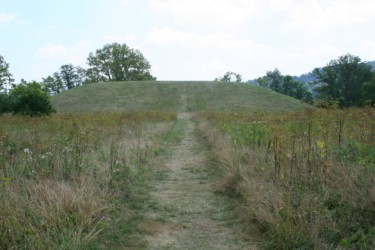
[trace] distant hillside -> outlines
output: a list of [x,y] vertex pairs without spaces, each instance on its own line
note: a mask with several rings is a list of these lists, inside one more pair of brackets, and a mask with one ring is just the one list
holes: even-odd
[[251,112],[285,112],[302,110],[308,106],[293,98],[279,94],[269,90],[247,84],[210,82],[110,82],[106,83],[101,83],[85,85],[61,93],[51,98],[54,107],[59,113],[64,112],[109,112],[132,111],[199,111],[203,110],[216,111]]
[[371,61],[373,62],[369,62],[367,63],[371,65],[373,70],[375,70],[375,61]]
[[306,73],[299,76],[293,76],[292,79],[302,83],[307,83],[315,81],[316,79],[312,72],[308,73]]

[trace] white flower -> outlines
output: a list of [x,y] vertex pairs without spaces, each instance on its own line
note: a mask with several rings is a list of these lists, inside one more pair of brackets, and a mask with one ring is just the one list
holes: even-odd
[[67,147],[66,146],[63,150],[64,154],[66,152],[70,152],[73,150],[71,148]]
[[30,155],[32,154],[32,151],[30,149],[26,148],[24,149],[24,153],[26,153]]

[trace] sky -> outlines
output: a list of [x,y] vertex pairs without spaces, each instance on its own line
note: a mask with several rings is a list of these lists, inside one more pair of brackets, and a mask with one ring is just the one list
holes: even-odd
[[375,61],[375,0],[31,0],[0,0],[0,53],[10,65],[10,71],[16,80],[39,81],[57,71],[63,64],[71,64],[87,68],[86,62],[89,53],[115,42],[127,44],[130,48],[139,49],[152,65],[151,72],[159,80],[213,80],[229,71],[240,73],[245,81],[265,75],[267,71],[278,68],[283,75],[298,75],[309,72],[316,67],[325,66],[331,60],[348,53],[358,56],[364,61]]

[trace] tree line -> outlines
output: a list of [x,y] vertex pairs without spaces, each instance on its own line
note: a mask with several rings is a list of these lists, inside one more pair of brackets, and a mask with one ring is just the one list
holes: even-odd
[[[50,96],[81,85],[99,82],[118,81],[157,80],[150,72],[151,65],[139,50],[131,49],[125,44],[114,43],[106,45],[102,48],[90,53],[87,59],[88,69],[70,64],[62,65],[58,71],[44,78],[39,82],[27,82],[22,79],[20,84],[15,85],[13,76],[9,71],[9,65],[0,54],[0,114],[10,112],[31,115],[50,114],[54,111],[50,102]],[[258,78],[254,81],[256,85],[311,103],[315,102],[319,107],[324,107],[334,103],[342,107],[370,105],[375,105],[375,73],[370,65],[362,60],[357,56],[347,54],[331,61],[322,68],[316,68],[311,72],[316,79],[309,84],[313,87],[309,88],[304,84],[295,80],[289,75],[283,76],[277,68],[266,72],[266,75]],[[242,82],[242,76],[237,73],[228,71],[223,77],[216,78],[215,81],[226,82]]]
[[79,66],[75,66],[71,64],[62,65],[58,71],[42,79],[42,84],[48,89],[51,94],[57,94],[64,90],[73,88],[81,85],[100,82],[117,81],[139,81],[156,80],[156,77],[152,76],[150,72],[151,66],[149,62],[140,51],[128,47],[126,44],[112,43],[113,44],[108,44],[94,53],[90,53],[87,59],[87,63],[89,67],[85,69]]
[[265,76],[260,77],[256,79],[256,82],[259,86],[270,89],[276,92],[284,94],[295,98],[311,104],[313,101],[313,95],[309,90],[306,85],[293,79],[293,77],[289,75],[283,76],[279,70],[279,69],[275,68],[275,69],[271,71],[267,71]]
[[314,68],[313,73],[317,80],[315,82],[316,90],[318,94],[318,99],[324,102],[337,102],[342,107],[369,105],[375,105],[375,73],[372,69],[371,65],[361,60],[358,56],[354,56],[349,54],[338,57],[338,59],[332,60],[323,68]]
[[59,93],[65,90],[71,89],[84,84],[113,81],[137,81],[156,80],[156,78],[150,74],[151,65],[139,50],[133,49],[124,44],[114,43],[106,45],[102,48],[95,51],[95,53],[90,53],[87,59],[88,69],[70,64],[62,65],[58,71],[44,78],[39,82],[34,81],[30,82],[23,80],[18,85],[14,84],[14,79],[12,75],[9,71],[9,65],[0,54],[0,114],[11,112],[15,114],[22,114],[31,116],[45,114],[50,114],[54,111],[50,102],[51,96]]
[[[294,80],[292,76],[288,75],[283,76],[277,67],[272,71],[267,71],[265,76],[259,77],[255,80],[249,82],[258,86],[266,88],[276,92],[284,94],[311,104],[313,103],[317,106],[322,107],[326,107],[333,104],[338,105],[343,108],[354,106],[375,105],[375,72],[370,64],[363,61],[357,56],[347,54],[330,61],[327,65],[322,68],[316,68],[311,72],[315,79],[307,84]],[[242,78],[240,74],[232,72],[228,72],[222,77],[216,78],[215,81],[228,82],[241,82]]]

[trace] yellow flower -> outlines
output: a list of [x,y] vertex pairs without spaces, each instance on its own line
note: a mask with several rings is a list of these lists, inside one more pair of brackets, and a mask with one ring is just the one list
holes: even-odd
[[317,145],[320,149],[324,149],[325,147],[325,142],[323,141],[318,140],[316,143]]
[[325,142],[323,141],[318,140],[316,143],[318,147],[320,150],[320,157],[324,158],[326,155],[326,151]]

